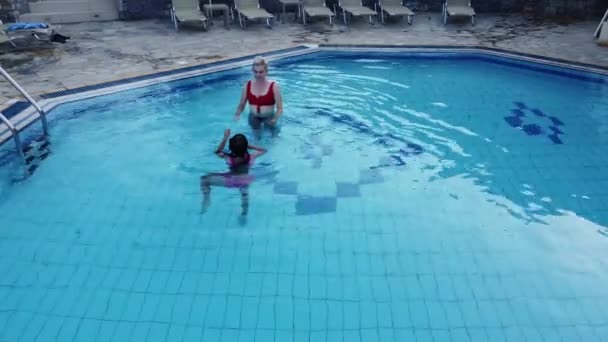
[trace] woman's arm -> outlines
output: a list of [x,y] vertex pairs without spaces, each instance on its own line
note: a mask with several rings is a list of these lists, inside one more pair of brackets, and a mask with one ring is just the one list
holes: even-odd
[[247,84],[243,87],[241,97],[235,113],[235,120],[239,120],[240,118],[240,116],[245,107],[247,100]]
[[280,89],[279,83],[275,83],[273,89],[277,109],[273,118],[270,122],[270,123],[274,125],[278,120],[279,119],[283,112],[283,106],[282,95]]
[[215,149],[215,154],[223,158],[225,155],[224,151],[225,145],[230,135],[230,129],[226,129],[224,133],[224,135],[216,150]]

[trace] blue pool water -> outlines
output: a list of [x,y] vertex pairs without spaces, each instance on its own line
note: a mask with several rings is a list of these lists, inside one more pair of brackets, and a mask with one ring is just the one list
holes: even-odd
[[[286,109],[280,133],[253,136],[244,119],[236,123],[231,120],[242,83],[249,77],[249,67],[62,105],[51,113],[52,152],[31,177],[23,180],[9,143],[0,149],[0,341],[521,341],[608,341],[608,276],[608,177],[608,79],[596,76],[472,56],[422,56],[325,52],[271,63],[271,76],[282,84]],[[244,133],[270,151],[254,166],[248,218],[240,220],[240,195],[236,189],[212,188],[210,208],[202,215],[199,178],[206,173],[225,171],[225,164],[211,154],[226,127]]]

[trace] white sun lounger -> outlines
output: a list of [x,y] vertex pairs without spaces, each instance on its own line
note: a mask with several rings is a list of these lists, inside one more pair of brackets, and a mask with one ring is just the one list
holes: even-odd
[[296,10],[295,17],[294,21],[297,21],[297,19],[300,15],[301,0],[278,0],[282,7],[281,21],[285,23],[286,11],[286,7],[289,6],[296,6]]
[[302,9],[303,23],[306,24],[306,16],[313,17],[323,17],[327,16],[329,19],[329,24],[333,25],[332,21],[334,14],[326,5],[325,0],[302,0],[301,3]]
[[385,23],[384,13],[388,14],[389,16],[393,16],[400,17],[407,16],[408,20],[408,24],[412,25],[412,21],[414,14],[408,7],[404,6],[402,0],[378,0],[377,4],[380,8],[381,22]]
[[446,24],[449,17],[471,17],[471,24],[474,25],[475,21],[475,16],[476,14],[474,10],[471,6],[470,0],[446,0],[443,7],[443,16],[444,24]]
[[16,47],[15,43],[12,40],[4,31],[0,31],[0,44],[6,43],[6,42],[10,43],[13,47]]
[[604,24],[601,29],[600,32],[599,37],[597,41],[597,44],[603,46],[608,46],[608,24]]
[[51,37],[55,32],[55,28],[50,25],[46,28],[35,28],[21,29],[12,31],[8,29],[13,23],[5,24],[0,20],[0,43],[8,42],[15,47],[16,47],[15,41],[19,39],[26,40],[32,37],[38,40],[43,41],[49,41]]
[[171,17],[174,24],[175,30],[178,31],[181,24],[187,22],[198,22],[202,23],[204,30],[207,30],[207,19],[203,12],[202,13],[200,9],[199,0],[172,0]]
[[605,13],[596,30],[594,33],[594,37],[598,39],[597,42],[598,45],[608,46],[608,9]]
[[261,19],[265,20],[268,28],[272,28],[271,21],[274,17],[273,15],[262,8],[257,0],[235,0],[235,9],[237,13],[239,21],[239,25],[242,27],[245,27],[245,20],[252,20]]
[[339,6],[342,10],[343,13],[344,23],[347,24],[347,13],[351,15],[356,17],[365,16],[369,16],[369,21],[373,24],[372,16],[376,16],[377,14],[375,11],[363,5],[360,0],[339,0]]

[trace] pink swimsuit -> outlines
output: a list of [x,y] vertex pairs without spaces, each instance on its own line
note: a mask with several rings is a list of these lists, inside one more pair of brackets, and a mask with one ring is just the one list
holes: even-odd
[[[225,187],[232,188],[240,188],[245,187],[249,185],[253,182],[254,178],[253,176],[246,173],[240,174],[236,174],[233,172],[227,172],[221,174],[224,178],[224,183]],[[232,169],[239,166],[243,166],[250,167],[253,163],[254,159],[249,154],[245,159],[248,161],[239,165],[237,165],[236,157],[227,156],[225,159],[229,167]]]

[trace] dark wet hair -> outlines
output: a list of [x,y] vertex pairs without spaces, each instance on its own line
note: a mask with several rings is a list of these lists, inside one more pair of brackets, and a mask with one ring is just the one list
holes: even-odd
[[242,134],[237,134],[230,138],[229,143],[229,149],[233,157],[238,157],[247,158],[248,154],[248,141],[246,137]]

